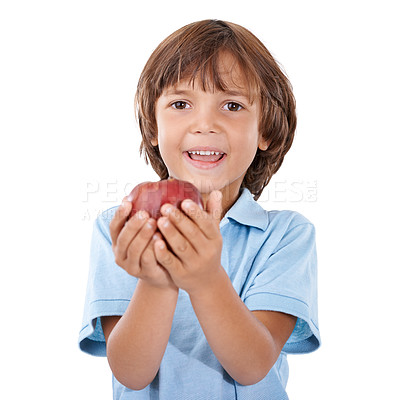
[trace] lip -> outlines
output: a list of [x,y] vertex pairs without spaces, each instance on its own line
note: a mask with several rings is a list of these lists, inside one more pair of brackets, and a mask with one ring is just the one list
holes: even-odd
[[223,153],[227,153],[221,149],[216,147],[204,146],[195,146],[193,147],[188,149],[184,152],[195,151],[211,151]]
[[[191,149],[183,152],[183,154],[184,160],[194,167],[200,169],[207,170],[215,168],[221,165],[224,161],[227,155],[222,151],[216,148],[206,147],[194,147]],[[194,150],[213,151],[218,151],[224,153],[223,157],[217,161],[214,162],[194,160],[189,157],[188,151],[196,151]]]

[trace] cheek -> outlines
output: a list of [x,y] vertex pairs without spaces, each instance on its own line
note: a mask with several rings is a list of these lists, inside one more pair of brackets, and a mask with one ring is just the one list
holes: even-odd
[[244,122],[241,124],[236,126],[237,133],[235,136],[235,141],[238,146],[245,146],[242,148],[246,149],[252,149],[253,147],[258,148],[259,136],[258,124],[252,121],[249,123]]
[[168,115],[164,115],[166,114],[161,112],[156,120],[157,124],[157,128],[159,139],[159,141],[164,143],[164,145],[167,141],[169,141],[173,140],[177,131],[178,124],[177,124],[175,119]]
[[163,157],[168,156],[172,150],[176,147],[176,139],[175,135],[171,135],[171,132],[166,129],[168,127],[162,126],[160,126],[158,134],[158,140],[159,148],[160,152]]
[[166,164],[168,163],[169,159],[168,155],[170,154],[170,151],[168,147],[168,142],[164,140],[165,136],[161,133],[159,136],[158,144],[159,146],[159,150],[162,158]]
[[174,166],[176,163],[178,157],[174,150],[176,146],[174,142],[168,134],[163,130],[159,130],[158,143],[160,154],[167,168],[169,175],[173,175]]
[[235,137],[235,142],[234,147],[238,155],[242,167],[248,167],[253,160],[256,154],[258,148],[259,140],[259,135],[258,126],[255,124],[243,124]]

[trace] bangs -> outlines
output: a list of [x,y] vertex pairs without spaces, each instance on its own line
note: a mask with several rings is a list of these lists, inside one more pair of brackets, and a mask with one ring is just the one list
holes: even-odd
[[[254,67],[254,61],[249,56],[232,30],[225,27],[210,35],[210,28],[205,29],[204,35],[195,30],[184,35],[175,35],[174,40],[167,38],[161,46],[162,50],[153,61],[153,84],[158,98],[165,89],[176,85],[185,80],[189,81],[189,84],[194,85],[196,80],[204,91],[226,91],[235,87],[244,90],[252,103],[260,91],[259,75]],[[224,62],[228,58],[229,63]]]
[[[190,64],[186,64],[184,59],[180,66],[179,73],[171,76],[172,81],[168,82],[167,86],[174,86],[184,80],[194,87],[196,81],[204,91],[212,92],[221,91],[229,91],[235,88],[246,93],[249,100],[252,103],[259,93],[259,86],[254,76],[244,63],[240,62],[235,55],[225,50],[220,50],[204,60],[195,61]],[[227,54],[231,57],[224,58]],[[224,60],[229,59],[229,64]]]

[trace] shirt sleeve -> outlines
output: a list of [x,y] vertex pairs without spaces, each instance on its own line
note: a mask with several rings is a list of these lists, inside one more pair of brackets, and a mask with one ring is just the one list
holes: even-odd
[[245,296],[244,302],[250,310],[269,310],[282,312],[296,316],[297,320],[294,330],[282,350],[288,353],[306,353],[316,350],[320,345],[320,335],[318,325],[317,292],[317,258],[315,240],[315,229],[311,223],[303,223],[293,227],[289,227],[277,243],[273,251],[264,252],[260,251],[256,261],[260,267],[256,268],[253,281]]
[[79,345],[81,350],[87,353],[97,356],[106,356],[106,349],[105,340],[101,325],[100,318],[104,316],[123,315],[130,301],[137,283],[137,279],[130,275],[116,264],[113,252],[111,246],[111,239],[109,231],[109,224],[116,210],[116,207],[102,213],[96,220],[94,224],[91,244],[89,274],[83,316],[82,326],[79,335]]

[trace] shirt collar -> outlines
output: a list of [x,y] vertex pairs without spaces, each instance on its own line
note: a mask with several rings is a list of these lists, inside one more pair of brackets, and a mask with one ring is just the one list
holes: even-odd
[[269,223],[268,214],[254,199],[250,191],[246,188],[244,188],[240,196],[237,200],[231,207],[226,214],[221,222],[223,225],[229,220],[233,220],[241,224],[254,227],[261,229],[265,231]]

